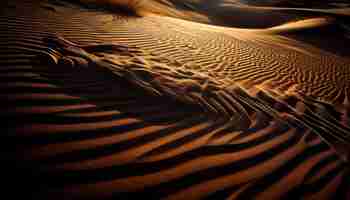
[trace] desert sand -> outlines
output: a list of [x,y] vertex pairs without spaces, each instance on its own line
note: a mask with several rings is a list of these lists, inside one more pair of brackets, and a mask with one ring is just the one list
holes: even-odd
[[17,189],[18,194],[37,199],[133,199],[141,195],[147,199],[349,199],[350,83],[349,24],[349,5],[340,1],[331,1],[321,6],[283,1],[255,2],[232,0],[212,2],[203,0],[164,1],[98,1],[18,0],[5,3],[0,9],[1,59],[0,63],[1,115],[5,125],[5,166],[13,171],[6,187]]

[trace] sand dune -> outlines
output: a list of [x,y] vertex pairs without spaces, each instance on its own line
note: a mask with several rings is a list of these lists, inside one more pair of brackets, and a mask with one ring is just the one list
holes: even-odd
[[313,16],[322,16],[326,15],[331,16],[335,16],[350,17],[350,8],[346,7],[333,7],[327,4],[323,4],[321,8],[313,4],[309,5],[312,7],[293,7],[295,2],[296,1],[280,1],[276,2],[264,1],[249,1],[233,0],[227,1],[184,0],[180,1],[172,0],[75,0],[86,5],[103,5],[109,8],[124,8],[135,13],[136,15],[143,16],[153,14],[178,18],[209,24],[248,28],[265,28],[282,24],[294,20],[298,20],[301,18],[307,18]]
[[[348,163],[350,136],[350,84],[350,58],[300,39],[304,32],[336,24],[337,17],[326,15],[318,15],[291,22],[270,27],[249,29],[239,28],[234,22],[229,26],[219,26],[203,11],[196,11],[196,1],[186,1],[176,4],[172,1],[158,1],[155,8],[160,5],[174,9],[182,15],[171,15],[164,9],[162,14],[147,7],[147,14],[139,14],[135,11],[97,9],[63,1],[12,1],[0,9],[0,32],[1,58],[0,62],[1,114],[7,126],[7,138],[14,142],[5,152],[9,167],[15,170],[7,184],[32,198],[47,199],[99,199],[103,198],[130,199],[142,194],[144,198],[193,199],[205,198],[212,199],[349,199],[349,170]],[[199,21],[192,16],[207,16],[208,21]],[[241,5],[239,1],[223,1],[227,3]],[[109,4],[115,1],[103,1]]]

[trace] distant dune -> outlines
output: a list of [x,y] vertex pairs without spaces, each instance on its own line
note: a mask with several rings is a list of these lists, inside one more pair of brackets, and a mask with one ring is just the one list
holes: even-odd
[[87,4],[91,4],[102,5],[110,7],[121,7],[126,9],[140,16],[144,16],[150,14],[154,14],[173,17],[191,20],[194,20],[202,22],[208,22],[207,16],[202,15],[198,12],[196,12],[185,10],[181,10],[177,8],[182,5],[180,1],[173,4],[169,1],[165,0],[78,0],[81,2]]

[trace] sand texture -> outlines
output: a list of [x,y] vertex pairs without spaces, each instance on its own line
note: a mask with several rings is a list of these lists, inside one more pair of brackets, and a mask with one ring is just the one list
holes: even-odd
[[[336,15],[342,20],[348,16],[341,3],[335,4],[333,10],[324,11],[322,7],[311,11],[301,6],[288,11],[284,18],[243,26],[243,21],[224,14],[214,19],[216,11],[209,15],[209,6],[195,13],[196,1],[185,1],[181,4],[159,2],[163,5],[177,5],[176,10],[167,10],[167,15],[160,13],[152,7],[138,12],[127,10],[93,8],[65,1],[18,1],[6,2],[0,9],[0,108],[2,121],[6,124],[5,141],[5,165],[14,170],[8,183],[21,193],[37,199],[132,199],[140,195],[148,199],[349,199],[350,91],[350,54],[341,45],[349,44],[349,40],[335,37],[325,40],[322,33],[338,23]],[[263,8],[256,8],[257,3],[243,6],[235,1],[234,6],[228,3],[221,7],[225,11],[239,8],[260,14],[260,9],[283,16],[281,7],[270,8],[275,4],[265,4]],[[228,19],[234,19],[230,26],[226,26]],[[303,17],[288,21],[301,13]]]

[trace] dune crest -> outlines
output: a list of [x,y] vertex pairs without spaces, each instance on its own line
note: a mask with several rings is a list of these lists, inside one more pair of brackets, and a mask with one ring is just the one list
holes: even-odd
[[202,15],[197,12],[185,11],[180,10],[175,7],[177,6],[167,0],[80,0],[80,2],[90,4],[105,5],[113,7],[121,7],[131,11],[140,16],[145,16],[153,14],[178,18],[199,21],[208,22],[208,18],[206,16]]
[[311,29],[328,25],[334,22],[334,19],[330,18],[322,17],[318,17],[320,18],[313,18],[302,20],[300,20],[293,22],[286,23],[279,26],[272,27],[265,30],[266,33],[274,33],[274,34],[290,32],[298,31],[307,29]]

